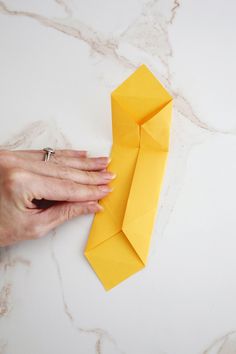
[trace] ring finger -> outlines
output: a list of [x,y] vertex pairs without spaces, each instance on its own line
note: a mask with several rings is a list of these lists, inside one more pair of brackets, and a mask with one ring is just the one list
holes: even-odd
[[[109,158],[105,157],[99,157],[91,158],[87,157],[87,151],[71,150],[56,150],[55,154],[51,155],[49,162],[83,170],[90,171],[97,171],[105,169],[109,163]],[[18,150],[10,152],[13,154],[22,158],[27,159],[38,161],[43,161],[45,153],[43,150]]]
[[[24,158],[30,159],[38,161],[42,161],[44,160],[45,152],[44,150],[15,150],[10,152],[14,153],[17,156]],[[71,157],[75,158],[82,157],[86,157],[87,155],[87,151],[83,150],[62,149],[57,149],[59,150],[56,150],[58,156]]]

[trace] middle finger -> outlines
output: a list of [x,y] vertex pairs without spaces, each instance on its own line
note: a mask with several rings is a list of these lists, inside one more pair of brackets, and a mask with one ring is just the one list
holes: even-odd
[[115,179],[115,174],[106,170],[96,171],[88,171],[82,170],[68,166],[58,164],[54,163],[45,163],[44,161],[40,161],[34,162],[23,159],[18,159],[14,167],[19,167],[36,174],[44,176],[48,176],[57,178],[70,180],[82,184],[93,185],[97,185],[108,184],[114,177]]
[[55,153],[55,154],[51,156],[50,162],[70,167],[75,168],[86,171],[97,171],[105,169],[108,165],[110,161],[111,160],[107,157],[96,157],[92,158],[86,157],[73,158],[69,157],[59,156]]

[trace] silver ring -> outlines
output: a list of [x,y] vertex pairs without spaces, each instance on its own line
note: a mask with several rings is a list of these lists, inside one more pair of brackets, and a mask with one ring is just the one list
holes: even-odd
[[44,148],[43,150],[45,153],[44,157],[44,161],[46,162],[50,160],[51,155],[54,155],[55,154],[55,150],[49,147]]

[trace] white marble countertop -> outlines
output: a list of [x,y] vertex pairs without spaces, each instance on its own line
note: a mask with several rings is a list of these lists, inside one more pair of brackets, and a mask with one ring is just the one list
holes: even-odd
[[236,107],[235,103],[236,59],[235,23],[236,1],[152,0],[86,0],[3,0],[0,4],[0,145],[7,149],[40,148],[46,146],[88,149],[91,154],[108,154],[112,143],[111,132],[110,92],[141,64],[145,62],[173,95],[175,100],[170,153],[147,267],[107,293],[82,254],[92,221],[91,215],[67,223],[43,239],[23,243],[0,250],[0,354],[11,354],[228,354],[236,354],[236,219],[235,215],[236,189]]

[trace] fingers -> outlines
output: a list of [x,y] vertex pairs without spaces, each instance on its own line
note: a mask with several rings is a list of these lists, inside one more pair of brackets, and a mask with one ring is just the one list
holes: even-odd
[[[51,156],[50,160],[46,163],[47,165],[43,165],[43,170],[49,165],[56,165],[65,166],[82,170],[87,171],[100,171],[106,169],[110,161],[109,157],[100,157],[92,158],[86,157],[86,152],[77,151],[71,150],[57,150],[55,154]],[[45,164],[43,160],[43,151],[37,150],[31,150],[27,151],[21,150],[16,151],[0,151],[0,160],[5,166],[10,167],[22,167],[23,162],[25,167],[25,168],[29,168],[32,162],[42,162]],[[25,164],[28,163],[28,165]]]
[[33,233],[35,238],[37,238],[46,235],[50,231],[64,222],[83,214],[95,213],[100,211],[103,209],[97,202],[93,201],[94,202],[72,203],[60,203],[53,206],[47,209],[36,214],[32,215],[32,220],[34,227]]
[[63,156],[59,156],[57,154],[53,155],[50,161],[53,163],[55,163],[66,166],[79,169],[82,170],[91,171],[95,171],[104,170],[108,165],[110,161],[111,160],[107,157],[85,158],[87,157],[77,158],[78,159],[67,157],[69,158],[67,158]]
[[31,161],[21,158],[16,161],[15,166],[32,172],[44,176],[49,176],[58,178],[62,179],[66,179],[82,184],[94,185],[105,184],[109,183],[115,176],[114,174],[105,170],[101,171],[84,171],[77,169],[58,164],[46,163],[46,165],[44,161]]
[[[66,166],[83,170],[92,171],[97,171],[105,169],[108,165],[111,160],[107,157],[99,157],[91,158],[87,157],[87,151],[69,150],[56,150],[56,154],[52,155],[49,161],[47,164],[51,163],[58,164]],[[13,151],[9,151],[9,155],[13,154],[17,157],[24,159],[39,161],[39,162],[44,160],[44,156],[45,152],[42,150],[17,150]],[[11,158],[8,159],[11,161]]]
[[28,201],[32,201],[34,199],[44,199],[56,201],[82,202],[87,201],[93,201],[101,199],[105,197],[111,190],[110,186],[104,185],[85,185],[74,182],[69,180],[56,178],[52,177],[40,176],[36,174],[31,174],[30,183],[30,193],[28,193]]
[[[45,152],[42,150],[15,150],[11,152],[13,153],[20,157],[38,161],[43,161],[44,159]],[[87,151],[74,150],[64,149],[58,150],[56,150],[57,155],[60,156],[76,158],[81,157],[86,157],[87,155]]]

